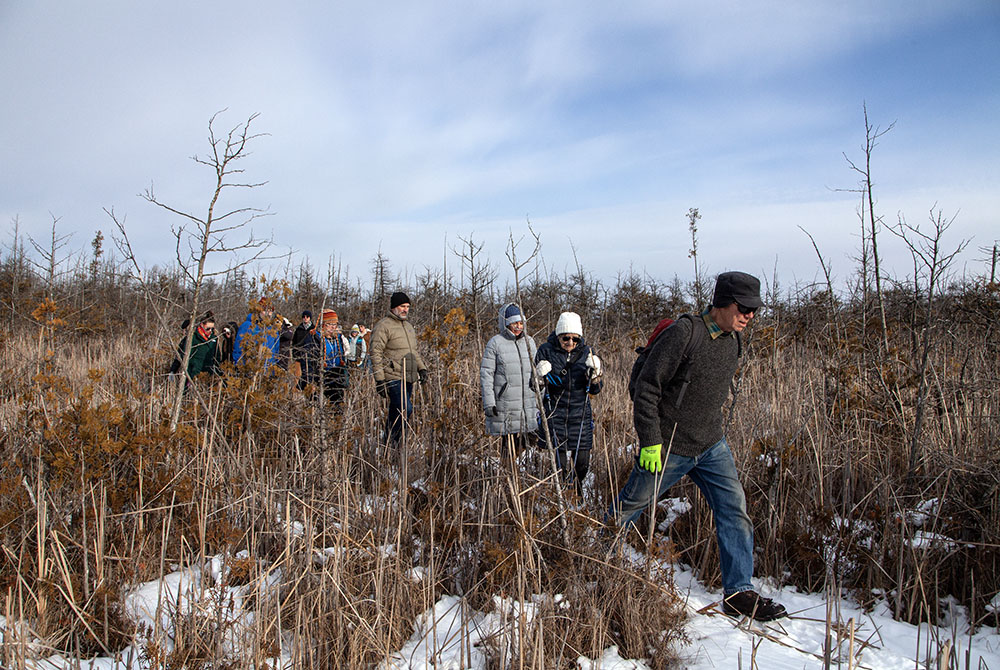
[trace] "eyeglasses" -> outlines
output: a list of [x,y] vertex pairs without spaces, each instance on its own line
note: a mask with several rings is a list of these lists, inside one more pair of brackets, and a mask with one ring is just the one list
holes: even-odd
[[735,303],[737,304],[737,308],[740,314],[746,315],[750,315],[754,314],[757,308],[749,307],[743,305],[739,303]]
[[567,342],[579,343],[582,339],[579,337],[567,335],[562,335],[559,339],[563,342]]

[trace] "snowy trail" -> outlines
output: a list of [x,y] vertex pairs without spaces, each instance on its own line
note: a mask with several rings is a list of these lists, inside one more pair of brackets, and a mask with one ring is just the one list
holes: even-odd
[[[660,563],[661,576],[672,580],[677,594],[684,598],[690,617],[686,628],[691,644],[683,648],[681,667],[697,670],[759,667],[768,670],[790,670],[823,668],[827,605],[822,594],[803,594],[791,588],[769,589],[765,583],[755,583],[760,592],[784,604],[792,617],[763,625],[729,618],[716,609],[722,594],[706,589],[688,568]],[[1000,631],[983,627],[970,638],[965,610],[957,607],[942,627],[915,626],[893,620],[885,604],[867,613],[846,599],[831,602],[831,619],[841,623],[830,631],[832,667],[880,670],[936,666],[939,646],[951,640],[955,667],[1000,669]],[[446,595],[414,621],[414,632],[407,643],[378,668],[386,670],[478,670],[487,668],[487,650],[479,643],[488,642],[494,653],[497,648],[515,649],[517,622],[528,623],[542,604],[559,606],[563,599],[558,595],[536,595],[526,604],[495,596],[491,612],[472,611],[460,596]],[[196,605],[192,598],[202,577],[199,570],[191,568],[139,586],[127,598],[129,612],[138,621],[154,628],[156,621],[169,638],[171,618],[158,611],[157,603],[169,599],[182,609]],[[139,640],[117,660],[106,658],[79,660],[53,655],[35,666],[51,670],[75,668],[117,670],[148,668],[148,662],[140,660],[144,638]],[[253,626],[253,612],[243,609],[242,591],[216,588],[206,591],[212,600],[201,607],[223,600],[234,605],[225,615],[233,627],[231,640],[240,640],[240,628]],[[596,659],[581,657],[575,661],[580,670],[641,670],[649,668],[641,659],[625,660],[613,646]],[[291,636],[283,635],[280,656],[273,660],[274,668],[292,668]],[[217,556],[208,567],[217,579],[223,562]],[[278,583],[278,575],[271,575],[264,580],[270,588]],[[640,561],[642,556],[632,551],[623,560]],[[0,616],[0,636],[8,623]],[[993,602],[1000,607],[1000,596]]]
[[[730,667],[752,667],[751,660],[763,669],[822,668],[827,630],[826,620],[827,604],[822,594],[803,594],[791,588],[771,591],[761,585],[760,591],[785,605],[792,616],[767,625],[737,621],[720,613],[713,615],[698,613],[720,600],[721,594],[707,591],[688,569],[674,567],[674,579],[678,592],[686,597],[691,616],[686,629],[692,641],[684,654],[688,661],[687,667],[695,670]],[[953,629],[912,625],[895,621],[886,607],[882,605],[869,614],[849,601],[841,599],[832,603],[831,619],[841,624],[830,629],[833,666],[840,659],[841,667],[848,667],[848,657],[853,656],[850,667],[880,669],[913,668],[918,655],[922,667],[929,652],[936,660],[937,635],[942,643],[953,639]],[[980,667],[980,657],[985,667],[1000,668],[1000,635],[996,629],[984,628],[971,639],[971,667]],[[967,632],[953,640],[952,655],[964,660],[965,649],[970,649],[970,641]],[[953,622],[957,632],[967,631],[967,624],[961,611]]]
[[[793,589],[770,590],[759,584],[761,592],[782,602],[793,616],[765,625],[734,620],[714,608],[722,594],[708,591],[689,570],[676,566],[663,566],[672,572],[677,591],[685,598],[690,617],[686,628],[692,644],[682,649],[682,667],[697,670],[757,667],[768,670],[797,670],[823,667],[827,604],[821,594],[802,594]],[[969,640],[964,612],[957,612],[951,626],[945,628],[912,625],[895,621],[885,606],[868,613],[847,600],[832,602],[832,618],[841,624],[831,628],[831,667],[877,670],[924,667],[928,660],[936,667],[938,643],[953,640],[952,655],[965,668],[965,651],[970,650],[969,668],[1000,668],[1000,635],[995,628],[983,628]],[[463,631],[458,615],[458,599],[450,595],[423,615],[412,638],[392,660],[380,667],[389,670],[421,670],[433,668],[486,668],[481,655],[469,652],[486,633],[494,637],[501,634],[497,614],[476,614]],[[637,670],[649,668],[640,660],[623,659],[613,646],[600,659],[579,658],[576,665],[582,670]],[[514,603],[498,601],[498,609],[516,607]],[[438,630],[427,627],[426,621],[437,621]],[[434,636],[449,643],[434,645]]]

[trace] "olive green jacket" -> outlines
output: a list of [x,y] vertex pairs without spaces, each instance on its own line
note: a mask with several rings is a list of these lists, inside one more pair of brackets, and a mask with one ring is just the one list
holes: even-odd
[[419,371],[427,369],[427,365],[417,350],[417,338],[413,326],[408,322],[391,313],[376,324],[372,332],[370,354],[374,370],[374,374],[376,382],[403,380],[407,382],[414,382],[418,380]]

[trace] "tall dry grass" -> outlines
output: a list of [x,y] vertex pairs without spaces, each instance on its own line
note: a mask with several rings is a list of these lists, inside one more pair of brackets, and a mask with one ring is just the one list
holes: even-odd
[[[183,419],[177,432],[169,432],[170,385],[159,371],[166,359],[124,344],[89,350],[36,348],[30,339],[10,343],[0,364],[16,383],[4,397],[2,508],[4,611],[8,623],[0,651],[3,667],[22,668],[55,651],[74,658],[120,653],[137,633],[124,602],[126,592],[150,580],[190,569],[188,581],[165,584],[138,651],[154,668],[260,668],[283,648],[296,668],[370,667],[386,660],[412,635],[414,619],[446,593],[460,595],[467,615],[498,608],[496,596],[534,605],[533,616],[510,614],[514,638],[495,640],[482,649],[492,667],[573,667],[578,655],[595,656],[614,643],[625,653],[667,667],[675,657],[683,616],[669,586],[607,559],[596,510],[606,494],[600,491],[560,523],[555,480],[537,452],[522,453],[513,469],[501,455],[499,442],[483,435],[477,383],[478,358],[465,353],[472,344],[460,312],[455,312],[446,332],[425,336],[434,377],[419,389],[404,451],[388,449],[379,442],[384,410],[368,376],[355,374],[344,407],[329,407],[297,390],[286,374],[258,369],[195,382],[185,399]],[[245,615],[238,623],[229,615],[240,608],[223,599],[238,587]],[[562,595],[563,599],[536,599],[539,594]]]
[[[669,667],[683,638],[683,610],[671,593],[670,579],[611,555],[601,529],[604,512],[631,469],[634,434],[625,385],[642,328],[623,338],[621,327],[589,335],[606,362],[605,390],[595,398],[595,449],[585,494],[562,513],[547,455],[529,449],[510,468],[497,441],[483,434],[478,385],[479,354],[492,326],[471,327],[461,309],[440,310],[420,335],[433,375],[417,392],[405,450],[388,450],[380,442],[384,409],[369,376],[354,373],[345,406],[333,408],[298,390],[286,375],[252,367],[219,379],[198,379],[185,397],[179,430],[168,430],[172,388],[163,373],[173,346],[150,350],[143,340],[66,334],[53,327],[8,336],[0,358],[0,422],[0,532],[4,630],[0,665],[20,669],[55,651],[77,658],[120,652],[137,635],[125,594],[147,581],[189,569],[190,579],[164,586],[139,650],[154,668],[262,667],[283,648],[297,668],[370,667],[386,660],[412,635],[414,619],[446,594],[459,595],[465,617],[477,611],[504,612],[517,636],[493,639],[481,649],[492,667],[572,667],[579,654],[593,657],[614,643],[625,656],[651,658],[655,667]],[[997,299],[987,292],[981,302],[960,302],[930,359],[929,419],[922,428],[917,468],[909,468],[918,387],[908,325],[896,314],[893,351],[877,355],[862,321],[845,308],[837,328],[810,303],[761,315],[747,336],[738,397],[728,429],[755,527],[757,575],[809,590],[852,594],[865,604],[886,599],[900,619],[935,621],[953,596],[981,620],[984,603],[1000,589],[1000,481],[997,347],[990,337]],[[708,584],[720,584],[712,516],[692,484],[682,482],[670,495],[689,498],[694,509],[654,537],[628,536],[649,558],[672,557],[694,566]],[[502,608],[496,597],[527,604],[539,593],[564,597],[537,600],[535,616]],[[238,592],[241,608],[222,600]]]

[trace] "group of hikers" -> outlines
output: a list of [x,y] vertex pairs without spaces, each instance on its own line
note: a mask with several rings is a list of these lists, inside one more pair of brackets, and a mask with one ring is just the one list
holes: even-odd
[[[300,324],[295,329],[286,317],[276,321],[275,312],[265,299],[261,302],[259,318],[250,313],[241,324],[229,322],[216,334],[216,318],[211,311],[199,318],[191,337],[191,346],[186,368],[186,378],[191,381],[203,372],[218,375],[223,374],[223,363],[230,362],[240,366],[245,362],[248,350],[256,344],[266,357],[265,364],[292,371],[300,388],[322,388],[327,399],[334,403],[341,403],[348,388],[351,368],[370,369],[368,354],[370,333],[363,325],[353,324],[348,335],[342,332],[337,313],[331,309],[322,310],[318,327],[310,310],[302,311]],[[181,327],[184,332],[171,368],[172,373],[179,374],[188,340],[189,321],[185,320]]]
[[[617,530],[637,526],[639,517],[686,475],[698,486],[714,514],[724,592],[723,612],[767,622],[788,615],[784,607],[753,589],[753,527],[746,510],[746,499],[725,434],[723,407],[731,391],[742,347],[740,335],[763,305],[758,278],[743,272],[726,272],[717,276],[712,303],[701,314],[663,320],[640,352],[629,382],[639,447],[629,478],[610,504],[605,520]],[[488,341],[480,366],[480,386],[487,433],[501,436],[502,448],[509,459],[531,442],[553,445],[564,480],[575,483],[579,493],[588,471],[593,440],[593,412],[588,398],[601,392],[603,363],[584,339],[580,315],[563,311],[546,341],[539,346],[524,331],[525,319],[517,304],[507,304],[498,312],[498,333]],[[542,399],[543,424],[538,412],[536,390]]]
[[[746,510],[746,499],[725,434],[723,407],[731,391],[742,348],[740,335],[763,305],[758,278],[743,272],[724,272],[717,277],[711,305],[700,313],[662,321],[640,353],[629,383],[638,448],[629,478],[610,504],[604,520],[618,532],[637,525],[638,518],[687,474],[701,491],[714,515],[724,592],[723,612],[767,622],[788,615],[784,607],[753,589],[753,527]],[[582,318],[574,312],[561,312],[553,330],[539,347],[525,331],[525,317],[519,306],[511,302],[499,309],[497,334],[487,342],[480,365],[480,390],[487,434],[500,437],[503,455],[509,462],[530,445],[553,448],[562,477],[582,494],[593,445],[594,417],[589,398],[602,392],[603,363],[584,339]],[[390,297],[389,312],[369,333],[363,326],[352,326],[350,338],[342,334],[334,310],[324,310],[316,333],[310,312],[303,312],[301,325],[292,332],[287,321],[277,337],[262,333],[277,365],[298,364],[301,369],[300,384],[316,384],[333,402],[340,402],[347,387],[350,367],[371,367],[376,390],[388,403],[383,437],[391,448],[403,444],[404,429],[413,410],[413,384],[426,382],[429,370],[418,350],[416,333],[409,320],[410,298],[401,291]],[[275,318],[265,305],[260,322],[249,317],[240,327],[225,326],[219,342],[213,340],[214,319],[209,313],[194,335],[189,374],[219,369],[210,352],[232,350],[232,359],[238,366],[242,356],[241,342]],[[287,350],[280,347],[285,329],[291,332]],[[200,345],[207,351],[194,355]]]

